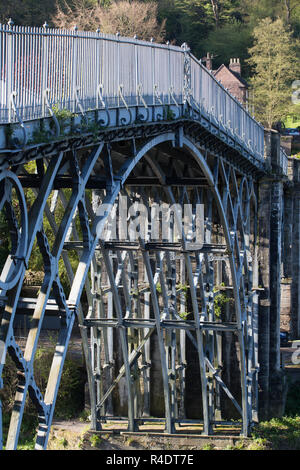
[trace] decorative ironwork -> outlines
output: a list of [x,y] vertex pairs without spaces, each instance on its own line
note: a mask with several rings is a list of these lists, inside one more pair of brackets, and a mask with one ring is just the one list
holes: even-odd
[[[32,187],[37,196],[27,216],[25,198],[21,185],[30,187],[34,178],[19,164],[17,175],[4,171],[0,184],[2,191],[2,208],[6,203],[8,220],[17,235],[13,246],[18,248],[8,258],[11,268],[3,270],[1,277],[3,308],[1,320],[1,338],[19,370],[17,391],[6,444],[7,449],[16,449],[27,393],[36,406],[39,421],[36,448],[46,448],[65,356],[75,319],[81,327],[91,398],[92,428],[99,429],[102,422],[117,414],[117,406],[111,394],[125,380],[128,430],[137,431],[142,422],[152,420],[153,394],[150,376],[152,367],[151,342],[158,343],[161,368],[166,430],[171,434],[186,418],[185,394],[190,392],[186,377],[188,365],[187,344],[194,349],[200,377],[198,396],[202,398],[202,414],[195,420],[203,423],[203,433],[211,434],[216,424],[222,422],[222,395],[226,395],[240,415],[243,435],[248,435],[251,424],[256,417],[257,395],[257,285],[255,240],[256,198],[252,177],[235,168],[221,157],[204,155],[187,135],[181,134],[179,147],[173,147],[177,135],[171,131],[136,143],[136,153],[131,157],[132,143],[125,140],[122,148],[118,142],[77,151],[62,151],[43,161],[47,168],[43,174],[38,163],[39,185]],[[205,238],[203,247],[193,247],[183,231],[179,242],[175,237],[175,226],[179,224],[176,210],[170,227],[172,239],[168,244],[162,239],[153,242],[149,232],[134,243],[118,238],[107,243],[102,237],[111,211],[100,208],[112,207],[121,196],[130,204],[143,203],[149,215],[152,203],[204,204]],[[13,324],[18,308],[23,280],[35,241],[42,255],[45,275],[35,305],[25,348],[21,349],[14,334]],[[40,391],[36,385],[33,362],[43,320],[50,306],[57,309],[61,324],[46,391]],[[231,377],[225,365],[229,360],[222,347],[235,334],[239,346],[240,366],[240,392],[236,397],[226,382]],[[17,189],[22,214],[18,229],[12,216],[10,191],[13,186]],[[62,257],[70,283],[69,296],[63,291],[58,269],[58,261]],[[79,262],[74,273],[68,255],[70,249],[78,251]],[[43,227],[43,216],[48,218],[54,237],[51,243]],[[59,187],[59,181],[68,178],[72,192],[67,195]],[[119,347],[112,330],[117,330],[120,338],[119,367],[112,353]],[[88,308],[79,303],[84,289],[87,293]],[[220,291],[225,299],[223,312],[217,307]],[[65,208],[58,224],[55,214],[59,206]],[[48,199],[55,188],[55,197],[49,208]],[[138,183],[148,177],[152,185]],[[91,269],[91,288],[87,279]],[[93,191],[92,200],[87,188]]]

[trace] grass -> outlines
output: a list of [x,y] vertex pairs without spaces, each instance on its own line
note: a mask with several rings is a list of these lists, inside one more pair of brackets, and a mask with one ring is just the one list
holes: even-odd
[[201,450],[215,450],[215,446],[213,444],[209,443],[207,444],[205,444],[202,448]]
[[285,416],[281,418],[274,418],[268,421],[262,422],[255,426],[250,439],[244,439],[242,438],[233,445],[227,446],[226,450],[300,450],[300,416],[296,415],[297,416]]
[[300,450],[300,416],[286,416],[282,418],[274,418],[269,421],[262,422],[254,429],[253,436],[254,439],[263,439],[265,447],[274,450]]
[[227,450],[239,450],[237,451],[246,450],[255,450],[253,451],[262,450],[266,450],[270,449],[268,440],[263,438],[254,438],[246,440],[242,438],[233,445],[229,445],[224,449]]
[[97,435],[94,434],[90,436],[89,440],[92,447],[97,447],[102,441],[102,439]]
[[[29,414],[25,414],[22,422],[21,429],[17,449],[20,450],[33,450],[35,446],[36,432],[38,422],[36,417]],[[8,430],[9,424],[9,417],[5,412],[3,415],[4,444],[5,442],[5,438]],[[5,450],[5,445],[4,448]]]

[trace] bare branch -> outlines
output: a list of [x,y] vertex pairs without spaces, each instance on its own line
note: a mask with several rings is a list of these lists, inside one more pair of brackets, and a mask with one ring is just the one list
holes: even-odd
[[134,0],[130,2],[125,0],[119,1],[113,1],[110,6],[106,7],[97,6],[91,7],[86,6],[85,0],[74,0],[72,9],[65,0],[62,7],[57,4],[57,14],[51,19],[56,27],[64,28],[77,27],[82,30],[95,30],[99,27],[102,33],[114,34],[117,32],[124,36],[132,37],[136,34],[138,38],[149,40],[153,36],[157,42],[162,42],[165,34],[165,20],[160,25],[157,20],[157,3],[153,2],[145,3]]

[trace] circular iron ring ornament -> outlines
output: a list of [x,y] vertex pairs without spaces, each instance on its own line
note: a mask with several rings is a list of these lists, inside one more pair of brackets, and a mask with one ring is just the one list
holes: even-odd
[[20,277],[22,271],[22,267],[26,266],[26,258],[28,234],[28,224],[27,209],[23,189],[16,175],[8,170],[6,170],[0,173],[0,185],[2,192],[1,207],[9,205],[13,214],[12,188],[15,189],[18,201],[20,213],[20,227],[10,227],[10,233],[15,230],[17,238],[17,243],[11,245],[15,245],[12,250],[13,252],[8,255],[0,276],[0,289],[7,291],[16,285]]

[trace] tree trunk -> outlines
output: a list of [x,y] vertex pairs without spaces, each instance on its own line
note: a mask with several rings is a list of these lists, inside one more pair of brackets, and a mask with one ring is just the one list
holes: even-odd
[[215,21],[216,25],[216,28],[220,27],[219,26],[219,21],[220,5],[219,0],[211,0],[212,7]]
[[286,11],[286,20],[288,25],[290,25],[291,13],[291,9],[290,0],[284,0]]

